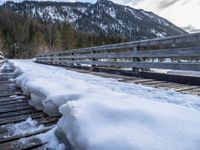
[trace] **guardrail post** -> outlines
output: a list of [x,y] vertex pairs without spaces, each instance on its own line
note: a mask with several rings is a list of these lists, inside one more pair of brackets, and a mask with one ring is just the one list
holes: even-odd
[[[70,67],[74,67],[75,66],[73,62],[75,59],[73,58],[71,58],[72,63],[70,63]],[[74,54],[75,53],[71,53],[72,57]]]
[[[97,65],[92,64],[90,70],[94,70],[96,66]],[[92,58],[92,62],[96,61],[98,59]],[[95,54],[96,52],[97,51],[93,51],[92,49],[92,54]]]
[[58,56],[59,58],[57,59],[58,61],[58,65],[62,65],[61,61],[63,60],[60,58],[61,57],[61,53],[59,53]]
[[[140,68],[139,70],[139,68],[132,67],[132,71],[135,73],[139,73]],[[133,49],[134,52],[138,51],[139,47],[138,46],[134,46]],[[136,62],[140,60],[138,58],[134,58],[133,56],[132,61],[132,62]]]
[[51,53],[50,57],[50,61],[51,59],[50,64],[54,64],[53,59],[53,55]]

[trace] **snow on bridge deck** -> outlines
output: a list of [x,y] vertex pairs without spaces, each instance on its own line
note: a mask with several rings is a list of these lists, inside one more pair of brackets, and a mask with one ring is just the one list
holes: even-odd
[[154,79],[148,79],[140,77],[128,76],[113,74],[108,73],[104,72],[98,72],[90,70],[84,70],[72,68],[66,68],[69,70],[78,72],[82,73],[86,73],[89,74],[106,78],[110,78],[115,79],[120,82],[130,83],[142,85],[151,87],[156,88],[168,90],[173,90],[177,92],[179,92],[185,94],[189,94],[200,95],[200,86],[191,85],[187,84],[183,84],[174,82],[171,82]]
[[[45,141],[50,148],[57,149],[64,149],[64,145],[59,143],[58,140],[67,146],[69,141],[73,148],[78,149],[123,149],[162,150],[174,149],[178,150],[187,149],[199,150],[200,128],[199,130],[200,118],[200,97],[196,95],[184,94],[179,93],[172,90],[160,89],[138,85],[136,84],[152,85],[160,87],[173,88],[178,91],[190,91],[199,87],[159,81],[148,79],[135,78],[116,75],[112,75],[88,71],[81,71],[82,73],[75,72],[76,70],[67,70],[59,67],[37,64],[33,63],[31,60],[27,61],[14,60],[13,62],[16,69],[13,74],[18,77],[15,80],[18,86],[22,88],[24,94],[32,96],[28,102],[36,108],[45,112],[50,115],[62,115],[55,127],[44,135],[34,139],[40,142],[46,137],[51,136],[52,138]],[[29,119],[22,123],[32,124],[32,128],[28,132],[34,131],[36,129],[45,129],[37,125],[34,125],[33,120]],[[16,132],[16,125],[9,128]],[[19,131],[23,130],[19,123],[17,126]],[[13,66],[10,62],[8,66]],[[29,145],[27,142],[25,145]]]
[[39,150],[46,149],[44,145],[48,142],[37,137],[38,136],[45,133],[53,128],[57,122],[59,118],[58,116],[53,117],[49,117],[48,115],[44,113],[40,110],[36,110],[34,107],[29,105],[29,101],[30,97],[23,94],[22,90],[17,85],[13,79],[15,76],[12,71],[12,69],[4,68],[4,70],[1,70],[0,77],[0,150],[7,150],[30,149],[41,149]]

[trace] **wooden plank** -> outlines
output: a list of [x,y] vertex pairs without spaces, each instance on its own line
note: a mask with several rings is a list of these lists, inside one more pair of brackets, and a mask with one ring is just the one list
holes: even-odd
[[189,90],[200,89],[200,87],[198,86],[190,86],[186,87],[183,87],[179,89],[175,90],[178,92],[188,91]]
[[200,94],[200,88],[196,88],[191,90],[191,91],[195,92],[199,92]]
[[157,84],[154,84],[154,87],[157,88],[164,88],[168,89],[175,84],[172,85],[170,82],[166,82],[165,80],[165,82]]
[[1,150],[26,150],[39,147],[47,143],[44,143],[40,140],[39,139],[34,137],[29,137],[31,138],[27,138],[23,140],[26,141],[22,143],[22,141],[23,139],[21,139],[13,141],[2,143],[0,146],[1,146]]
[[[44,133],[48,131],[54,127],[52,126],[48,127],[45,127],[39,130],[32,132],[31,131],[27,133],[18,135],[12,135],[8,136],[10,135],[3,133],[5,134],[0,134],[0,144],[7,142],[16,140],[22,138],[33,136],[39,134]],[[12,134],[11,132],[10,134]]]
[[[147,82],[155,81],[152,79],[139,79],[137,80],[132,80],[133,83],[140,84]],[[129,80],[128,82],[130,82]]]
[[4,88],[2,87],[6,88],[11,87],[20,88],[18,87],[17,87],[15,83],[5,83],[3,84],[4,83],[0,84],[0,88]]
[[19,91],[21,89],[17,87],[6,87],[2,89],[0,89],[1,94],[2,93],[5,93]]
[[17,90],[21,89],[15,86],[0,86],[0,92],[3,92],[6,91],[4,92],[8,91],[6,92]]
[[15,92],[22,92],[21,89],[16,89],[10,88],[8,89],[0,90],[1,95],[0,93],[1,96],[0,99],[2,97],[6,97],[3,95],[7,95],[10,94],[10,96],[13,92],[15,95]]
[[199,57],[200,55],[200,47],[190,47],[192,48],[187,48],[167,49],[157,50],[139,51],[131,51],[127,52],[113,53],[90,54],[86,54],[68,55],[59,56],[47,57],[41,57],[37,58],[38,61],[43,60],[54,59],[52,60],[67,59],[90,59],[94,58],[99,59],[108,59],[127,58],[135,58],[139,57],[146,58],[164,58],[183,57]]
[[157,81],[153,80],[155,81],[144,82],[143,84],[146,85],[154,85],[162,83],[165,83],[165,81]]
[[200,95],[200,90],[198,89],[190,89],[192,90],[182,91],[182,93],[187,94]]
[[34,107],[28,105],[26,106],[20,107],[22,106],[17,107],[13,108],[15,107],[10,108],[0,109],[0,115],[4,113],[12,112],[24,110],[31,109]]
[[15,123],[19,122],[24,121],[30,117],[33,119],[42,118],[44,117],[44,113],[38,112],[35,113],[22,115],[17,116],[9,117],[5,119],[6,118],[1,118],[0,121],[0,125],[3,125],[11,123]]
[[9,102],[7,103],[11,102],[11,103],[15,101],[22,100],[27,100],[30,98],[23,96],[18,95],[20,96],[16,97],[12,97],[14,98],[10,97],[1,97],[0,100],[0,104],[3,103]]
[[52,117],[48,117],[38,118],[34,119],[40,123],[40,124],[47,125],[56,124],[60,117],[61,116],[56,116]]
[[9,107],[9,104],[12,108],[13,106],[11,105],[18,104],[22,104],[20,103],[24,104],[22,103],[28,103],[28,99],[24,100],[26,99],[20,99],[16,100],[8,101],[0,102],[0,107],[3,106],[7,106],[8,105]]
[[[16,77],[13,75],[2,75],[4,76],[0,76],[0,82],[5,81],[9,81],[9,79]],[[12,80],[11,82],[13,82]]]
[[23,95],[21,91],[16,91],[15,93],[11,92],[3,93],[0,94],[0,98],[3,97],[7,97],[15,95]]
[[24,109],[26,110],[14,111],[16,112],[11,112],[0,114],[0,120],[2,118],[6,119],[6,117],[11,117],[23,115],[28,114],[32,114],[37,112],[41,112],[43,111],[39,111],[34,109]]
[[165,85],[161,84],[157,83],[159,84],[145,84],[144,82],[144,86],[145,85],[157,88],[162,88],[174,90],[177,92],[184,93],[184,91],[190,90],[194,88],[195,87],[191,87],[186,85],[172,84],[163,84]]
[[29,101],[23,101],[21,102],[14,103],[8,104],[0,105],[0,109],[7,109],[15,107],[21,107],[29,105],[28,102]]
[[3,80],[5,81],[1,81],[0,85],[1,87],[6,86],[17,86],[16,83],[7,81]]
[[0,80],[0,85],[5,84],[13,84],[13,81],[4,80]]
[[[80,64],[95,65],[101,67],[120,67],[133,68],[131,67],[140,68],[150,68],[167,69],[181,70],[194,71],[200,71],[200,63],[177,63],[159,62],[112,62],[94,61],[90,61],[72,60],[66,60],[64,61],[55,61],[61,63],[62,63],[66,65],[73,64]],[[50,61],[49,61],[49,62],[53,63]],[[46,62],[45,60],[44,62]]]
[[172,86],[174,85],[170,86],[170,89],[176,91],[181,88],[183,87],[179,85],[176,85]]
[[[31,148],[31,150],[46,150],[47,148],[46,147],[42,145],[42,146],[37,147],[35,148]],[[69,150],[71,150],[70,148]]]

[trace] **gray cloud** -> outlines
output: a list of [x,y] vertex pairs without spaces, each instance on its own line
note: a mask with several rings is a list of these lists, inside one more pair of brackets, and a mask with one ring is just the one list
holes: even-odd
[[187,26],[182,28],[191,33],[200,32],[200,28],[195,28],[194,26],[190,25]]
[[[135,5],[144,0],[132,0],[131,3],[131,4]],[[125,2],[130,3],[130,0],[124,0]],[[113,1],[114,1],[115,0],[113,0]]]
[[188,0],[182,0],[181,3],[181,5],[184,5],[188,3]]
[[164,9],[173,5],[179,1],[181,0],[163,0],[159,2],[158,5],[158,9]]

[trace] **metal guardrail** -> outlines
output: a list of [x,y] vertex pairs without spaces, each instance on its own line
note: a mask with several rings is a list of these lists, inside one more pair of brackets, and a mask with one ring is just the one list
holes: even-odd
[[73,66],[86,66],[97,67],[122,68],[131,68],[136,71],[140,68],[140,70],[146,70],[150,68],[168,69],[183,70],[196,71],[200,71],[200,33],[196,33],[190,34],[183,35],[164,38],[136,41],[124,43],[101,46],[70,50],[42,54],[37,56],[36,62],[40,63],[56,65]]

